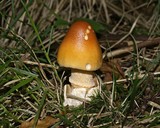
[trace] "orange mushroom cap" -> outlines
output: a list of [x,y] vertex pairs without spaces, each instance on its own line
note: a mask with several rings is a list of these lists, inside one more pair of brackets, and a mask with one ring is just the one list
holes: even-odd
[[58,62],[60,66],[74,68],[74,69],[89,70],[91,71],[96,70],[101,67],[102,61],[102,52],[98,41],[96,37],[95,33],[90,24],[84,21],[78,21],[74,23],[73,23],[70,28],[62,42],[59,48],[57,58]]

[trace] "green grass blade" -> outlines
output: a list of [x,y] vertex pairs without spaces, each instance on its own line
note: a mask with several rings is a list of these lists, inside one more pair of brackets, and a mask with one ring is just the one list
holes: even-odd
[[16,90],[24,86],[30,82],[34,79],[34,77],[30,77],[26,79],[19,81],[21,82],[11,88],[8,92],[1,96],[0,95],[0,100],[1,100],[5,97],[9,95]]
[[40,115],[45,102],[46,97],[48,92],[47,90],[44,90],[44,94],[43,95],[40,103],[38,109],[37,113],[34,119],[35,120],[34,124],[34,128],[35,127],[38,121]]
[[33,73],[28,71],[17,68],[11,68],[11,70],[12,70],[18,74],[23,75],[29,76],[32,77],[37,77],[38,75],[37,74],[33,74]]

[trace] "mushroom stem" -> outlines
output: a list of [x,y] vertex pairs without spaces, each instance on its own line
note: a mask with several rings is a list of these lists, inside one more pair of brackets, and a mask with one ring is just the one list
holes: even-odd
[[65,85],[64,90],[64,101],[65,99],[64,103],[65,107],[66,105],[73,106],[78,106],[82,104],[84,102],[90,101],[91,100],[91,96],[93,96],[97,94],[97,92],[99,89],[98,83],[96,78],[94,78],[94,73],[90,71],[75,70],[75,69],[71,71],[71,75],[69,79],[69,80],[71,84],[72,85]]
[[71,76],[69,77],[69,81],[73,87],[77,87],[81,88],[79,87],[87,88],[91,88],[97,85],[96,84],[96,83],[94,79],[94,73],[90,71],[86,71],[82,70],[72,69],[71,72]]

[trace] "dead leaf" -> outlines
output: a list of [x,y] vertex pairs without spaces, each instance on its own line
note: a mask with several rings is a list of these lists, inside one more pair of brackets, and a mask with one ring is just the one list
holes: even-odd
[[[118,59],[113,59],[108,62],[103,62],[103,63],[100,69],[103,74],[104,74],[104,78],[103,81],[106,82],[112,81],[113,80],[112,76],[113,78],[113,73],[115,75],[117,79],[124,78],[125,78],[124,72],[123,71],[121,67]],[[112,85],[107,85],[107,90],[110,90]]]
[[[108,72],[103,75],[105,75],[103,81],[105,82],[114,80],[112,78],[112,77],[111,73],[108,73]],[[111,90],[112,85],[111,84],[106,86],[107,90]]]
[[[39,119],[37,123],[36,128],[47,128],[59,121],[59,119],[56,119],[50,116],[46,116],[46,118],[41,120]],[[32,128],[32,127],[34,124],[34,118],[30,121],[25,121],[21,124],[19,128]]]
[[111,73],[112,76],[113,72],[119,79],[119,77],[124,78],[125,77],[124,73],[121,67],[118,59],[112,59],[114,60],[110,60],[109,62],[104,62],[101,67],[100,70],[104,73]]

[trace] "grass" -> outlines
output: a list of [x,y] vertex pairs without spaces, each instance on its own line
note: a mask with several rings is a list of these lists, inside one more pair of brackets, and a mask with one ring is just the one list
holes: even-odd
[[[159,45],[141,48],[137,48],[136,38],[136,34],[152,38],[160,36],[160,31],[158,27],[159,23],[159,13],[154,13],[155,10],[159,10],[159,1],[148,1],[125,3],[127,2],[111,2],[107,0],[102,2],[96,1],[75,1],[71,0],[67,1],[36,1],[12,1],[0,1],[1,12],[0,41],[0,126],[3,128],[17,128],[23,121],[27,121],[34,118],[36,124],[39,118],[43,118],[47,115],[61,119],[51,127],[91,127],[95,128],[102,127],[109,127],[117,128],[122,127],[127,128],[132,127],[141,128],[145,127],[149,128],[151,127],[155,128],[160,126],[160,91],[159,87],[160,83],[160,70],[159,66],[160,60],[160,49]],[[108,50],[108,46],[113,46],[110,39],[108,39],[110,34],[127,35],[125,39],[132,36],[134,50],[129,53],[108,59],[104,57],[103,64],[113,59],[119,59],[119,64],[125,75],[124,81],[118,82],[119,78],[115,72],[109,72],[112,77],[111,84],[104,80],[105,74],[102,69],[97,72],[102,90],[92,101],[76,108],[63,107],[63,87],[66,82],[70,72],[58,66],[56,59],[57,50],[70,24],[74,21],[82,18],[91,24],[96,32],[104,53],[117,49],[117,47]],[[145,14],[145,7],[152,11]],[[121,40],[117,45],[125,43]],[[107,89],[107,86],[111,86],[111,89]],[[131,28],[134,29],[132,34]],[[112,70],[115,68],[111,66]],[[139,19],[137,20],[138,15]]]

